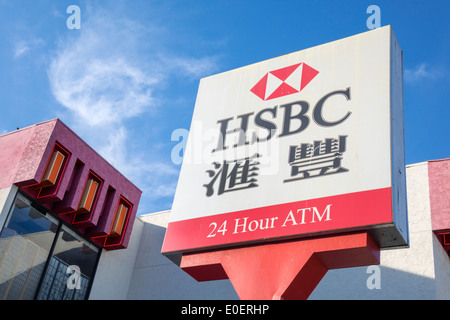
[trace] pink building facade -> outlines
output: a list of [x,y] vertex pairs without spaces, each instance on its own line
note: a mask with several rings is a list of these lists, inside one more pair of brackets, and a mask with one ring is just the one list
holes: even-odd
[[[102,251],[125,249],[129,242],[141,194],[140,190],[104,159],[63,123],[59,119],[55,119],[5,134],[0,136],[0,190],[3,194],[4,202],[0,219],[0,299],[85,299],[88,295],[95,273],[98,260]],[[53,287],[56,278],[66,286]],[[68,290],[72,285],[80,289],[83,283],[86,290]],[[66,275],[72,275],[70,286]]]

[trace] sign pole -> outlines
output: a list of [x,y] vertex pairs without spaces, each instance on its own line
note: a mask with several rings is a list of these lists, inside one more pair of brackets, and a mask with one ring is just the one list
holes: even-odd
[[245,300],[306,300],[329,269],[375,265],[380,264],[380,248],[366,231],[347,234],[300,239],[273,243],[213,251],[183,254],[180,267],[182,269],[198,281],[204,281],[230,279],[240,299]]

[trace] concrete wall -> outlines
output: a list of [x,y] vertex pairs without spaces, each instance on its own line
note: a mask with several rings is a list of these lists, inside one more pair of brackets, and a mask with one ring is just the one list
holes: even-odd
[[[309,299],[450,299],[450,259],[432,231],[430,211],[430,201],[427,163],[414,164],[406,168],[407,180],[410,247],[381,251],[381,266],[352,268],[329,271],[313,292]],[[136,221],[129,248],[115,252],[103,252],[90,299],[239,299],[229,280],[214,281],[199,283],[185,273],[160,253],[170,211],[140,216]]]
[[127,295],[130,283],[134,270],[135,261],[139,250],[141,237],[144,226],[144,222],[137,218],[136,217],[128,246],[126,249],[110,251],[102,250],[101,255],[90,294],[89,299],[94,300],[123,300],[127,299]]
[[[380,264],[379,268],[374,271],[365,267],[336,270],[330,270],[322,280],[311,295],[309,299],[437,299],[434,264],[434,249],[436,245],[431,226],[430,205],[428,187],[428,177],[427,162],[407,167],[408,212],[409,220],[410,247],[406,248],[381,251]],[[380,288],[369,289],[366,283],[374,281],[375,273],[379,270]]]
[[433,239],[434,255],[435,273],[436,295],[436,299],[441,299],[450,300],[450,259],[447,255],[440,243],[434,236]]
[[127,299],[140,300],[199,299],[239,299],[228,280],[199,283],[188,275],[160,253],[169,216],[169,211],[145,215],[136,218],[131,238],[127,249],[108,251],[103,250],[101,256],[89,298],[91,300],[122,300]]
[[134,267],[134,271],[131,280],[127,298],[132,299],[239,299],[229,280],[224,280],[199,283],[180,269],[172,262],[160,253],[169,216],[169,211],[164,212],[140,216],[140,219],[145,222],[142,234],[139,251],[137,257]]
[[0,231],[2,230],[8,216],[9,212],[14,200],[17,193],[18,189],[16,186],[12,185],[12,186],[0,190]]

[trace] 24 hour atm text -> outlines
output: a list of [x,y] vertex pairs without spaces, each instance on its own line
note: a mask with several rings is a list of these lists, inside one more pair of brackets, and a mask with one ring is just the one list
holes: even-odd
[[209,226],[207,238],[218,236],[224,236],[229,233],[234,234],[267,230],[277,228],[282,228],[288,226],[304,225],[308,223],[317,223],[331,221],[331,210],[332,204],[328,204],[325,208],[318,208],[314,206],[310,207],[302,208],[291,210],[287,213],[283,215],[270,217],[266,218],[256,219],[249,217],[244,217],[214,222],[210,222]]

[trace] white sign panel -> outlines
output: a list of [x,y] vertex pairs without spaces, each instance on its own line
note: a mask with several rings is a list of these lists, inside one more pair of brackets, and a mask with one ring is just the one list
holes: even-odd
[[357,230],[369,230],[381,247],[407,245],[403,139],[402,54],[390,26],[201,79],[189,137],[163,248],[163,253],[182,252],[265,241]]

